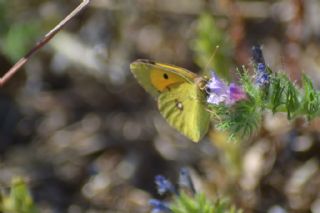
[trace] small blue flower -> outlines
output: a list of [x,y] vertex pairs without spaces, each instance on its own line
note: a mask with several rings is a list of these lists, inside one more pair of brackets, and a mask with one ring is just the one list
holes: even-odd
[[265,62],[262,51],[260,45],[255,45],[257,46],[253,46],[252,51],[253,63],[254,61],[256,73],[255,81],[257,86],[261,87],[266,85],[269,84],[270,77],[266,67]]
[[256,84],[259,86],[263,86],[269,83],[270,77],[269,78],[269,73],[267,72],[266,65],[262,63],[258,63],[257,65],[256,74]]
[[252,55],[253,61],[255,64],[259,64],[260,63],[265,64],[265,62],[261,47],[260,45],[256,45],[252,47]]
[[192,180],[188,170],[187,168],[182,168],[180,169],[179,178],[179,183],[180,187],[187,187],[194,195],[196,192],[196,191]]
[[171,211],[168,204],[162,201],[155,199],[150,199],[149,202],[149,206],[150,204],[153,208],[151,213],[171,213]]
[[172,193],[177,194],[177,192],[175,188],[172,183],[163,176],[161,175],[157,175],[155,178],[155,182],[157,186],[158,192],[161,195],[167,192],[171,192]]

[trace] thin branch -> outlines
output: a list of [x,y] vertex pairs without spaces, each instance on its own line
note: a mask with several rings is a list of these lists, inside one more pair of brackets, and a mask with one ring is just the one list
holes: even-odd
[[0,87],[1,87],[14,76],[14,75],[29,59],[32,55],[40,49],[52,39],[66,24],[84,9],[91,1],[92,0],[83,0],[81,4],[79,4],[77,8],[76,8],[48,33],[22,58],[6,72],[2,78],[0,78]]

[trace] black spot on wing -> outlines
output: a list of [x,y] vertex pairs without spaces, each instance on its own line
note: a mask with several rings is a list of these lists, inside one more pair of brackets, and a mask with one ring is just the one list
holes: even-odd
[[164,73],[163,76],[163,78],[167,80],[168,78],[169,80],[169,77],[167,73]]

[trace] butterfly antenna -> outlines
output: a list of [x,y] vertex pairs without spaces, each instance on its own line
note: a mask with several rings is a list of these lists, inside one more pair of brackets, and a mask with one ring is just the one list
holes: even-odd
[[208,68],[211,62],[215,56],[220,46],[218,45],[217,45],[214,51],[211,55],[208,62],[207,63],[205,67],[204,71],[208,70]]

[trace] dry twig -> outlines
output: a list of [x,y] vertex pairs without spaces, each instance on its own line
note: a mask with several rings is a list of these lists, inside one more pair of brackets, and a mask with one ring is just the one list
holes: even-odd
[[67,16],[57,25],[42,38],[29,52],[12,66],[0,79],[0,87],[2,87],[7,81],[11,79],[14,75],[29,59],[32,55],[40,49],[52,39],[66,24],[84,9],[89,4],[91,0],[83,0],[81,4],[80,4]]

